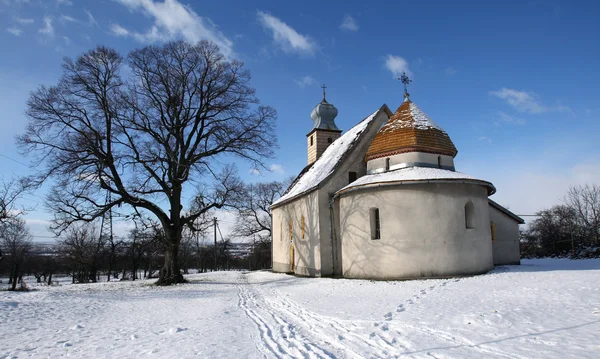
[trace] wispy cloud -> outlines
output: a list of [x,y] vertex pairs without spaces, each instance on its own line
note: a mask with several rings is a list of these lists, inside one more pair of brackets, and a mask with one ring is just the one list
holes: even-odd
[[62,5],[69,6],[73,5],[73,4],[71,0],[56,0],[57,7],[58,6]]
[[66,15],[61,15],[60,20],[60,21],[64,23],[68,22],[75,23],[80,23],[80,21],[70,16]]
[[359,30],[359,27],[356,21],[353,17],[349,15],[345,15],[342,24],[340,25],[340,29],[355,32]]
[[299,34],[298,32],[281,20],[267,13],[258,10],[257,16],[259,21],[265,29],[269,30],[275,42],[286,52],[293,52],[313,55],[317,47],[314,41],[307,36]]
[[508,88],[503,88],[496,91],[490,91],[489,95],[505,100],[508,104],[519,111],[529,113],[537,114],[547,112],[571,112],[570,108],[563,106],[548,106],[541,103],[538,95],[533,92],[520,91]]
[[261,175],[261,171],[257,168],[252,168],[249,170],[249,174],[256,176],[260,176]]
[[182,38],[188,42],[195,43],[201,40],[210,40],[219,46],[221,51],[224,55],[230,57],[233,53],[232,48],[233,44],[223,33],[218,30],[215,24],[209,19],[200,16],[196,13],[188,6],[182,4],[177,0],[166,0],[162,2],[151,0],[115,0],[128,8],[132,11],[140,11],[154,21],[153,25],[144,32],[140,32],[128,30],[128,35],[141,42],[150,43],[164,41],[174,38]]
[[399,77],[404,71],[408,76],[413,75],[409,68],[408,62],[401,56],[387,55],[385,62],[385,67],[392,73],[394,77]]
[[40,32],[39,33],[52,37],[54,36],[54,30],[52,22],[52,18],[46,15],[43,19],[44,26],[38,30]]
[[26,18],[16,17],[13,19],[20,24],[22,25],[26,25],[34,23],[34,19],[30,18]]
[[98,26],[98,24],[95,18],[91,12],[89,10],[85,9],[84,10],[88,18],[88,24],[91,26]]
[[488,137],[486,136],[482,136],[478,138],[479,141],[483,141],[488,143],[489,144],[493,143],[492,142],[492,140]]
[[22,30],[15,27],[10,27],[12,28],[8,28],[5,30],[15,36],[20,36],[22,34]]
[[506,113],[499,111],[501,112],[497,112],[496,117],[495,125],[507,124],[522,125],[526,124],[526,121],[522,119],[518,118],[517,118]]
[[451,67],[447,67],[444,71],[445,71],[446,75],[451,76],[455,75],[457,71],[455,68]]
[[274,173],[281,174],[285,174],[285,171],[282,165],[280,164],[271,164],[269,168],[270,171]]
[[309,76],[305,76],[295,81],[299,86],[305,88],[303,87],[311,86],[315,84],[316,84],[316,80],[313,77]]
[[111,33],[117,36],[120,36],[125,37],[129,35],[129,31],[120,25],[118,24],[111,24],[110,29]]

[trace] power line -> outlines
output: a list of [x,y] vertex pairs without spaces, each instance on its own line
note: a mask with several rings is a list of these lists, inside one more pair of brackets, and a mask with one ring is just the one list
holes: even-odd
[[24,163],[20,161],[5,155],[0,153],[0,156],[15,162],[19,164],[23,165],[29,168],[30,167],[29,165]]

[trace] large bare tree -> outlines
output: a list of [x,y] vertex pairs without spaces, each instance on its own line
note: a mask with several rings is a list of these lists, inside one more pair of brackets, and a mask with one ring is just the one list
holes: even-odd
[[[204,41],[194,45],[183,42],[170,42],[160,46],[150,46],[131,51],[124,66],[122,57],[113,49],[100,47],[83,54],[75,60],[65,59],[62,76],[56,86],[41,87],[30,96],[27,113],[29,120],[25,133],[17,139],[25,153],[34,153],[42,171],[38,178],[40,183],[49,178],[55,179],[46,203],[55,214],[55,231],[62,231],[75,221],[94,221],[111,208],[127,204],[136,211],[149,212],[162,224],[165,236],[165,263],[160,273],[159,284],[182,283],[178,253],[183,228],[208,211],[226,206],[238,194],[241,183],[230,163],[233,157],[242,158],[260,167],[264,158],[272,156],[276,143],[273,133],[276,111],[269,106],[261,106],[250,83],[250,75],[241,62],[226,59],[214,44]],[[111,193],[112,202],[105,203],[106,190]]]

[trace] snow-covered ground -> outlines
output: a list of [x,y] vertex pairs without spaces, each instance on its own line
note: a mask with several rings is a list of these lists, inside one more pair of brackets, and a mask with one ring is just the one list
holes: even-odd
[[575,261],[554,259],[550,260],[524,260],[522,266],[499,267],[489,274],[463,278],[397,282],[304,278],[266,272],[223,272],[189,275],[190,284],[170,287],[157,287],[148,282],[117,282],[81,285],[40,286],[29,292],[0,292],[0,357],[137,358],[142,357],[179,358],[317,358],[326,357],[349,358],[429,357],[438,358],[600,358],[600,259]]

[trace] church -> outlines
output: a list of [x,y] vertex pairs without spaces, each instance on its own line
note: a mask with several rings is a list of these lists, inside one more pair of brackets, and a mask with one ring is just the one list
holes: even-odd
[[404,101],[394,113],[385,104],[344,133],[335,125],[338,109],[326,100],[324,91],[322,100],[310,114],[314,124],[307,136],[308,164],[295,179],[284,195],[272,204],[272,271],[309,276],[336,276],[366,279],[403,279],[434,278],[486,273],[496,265],[520,264],[518,225],[525,223],[522,219],[488,198],[497,191],[492,183],[455,170],[454,159],[458,152],[448,134],[410,99],[406,86],[410,81],[404,74],[401,79],[405,85]]

